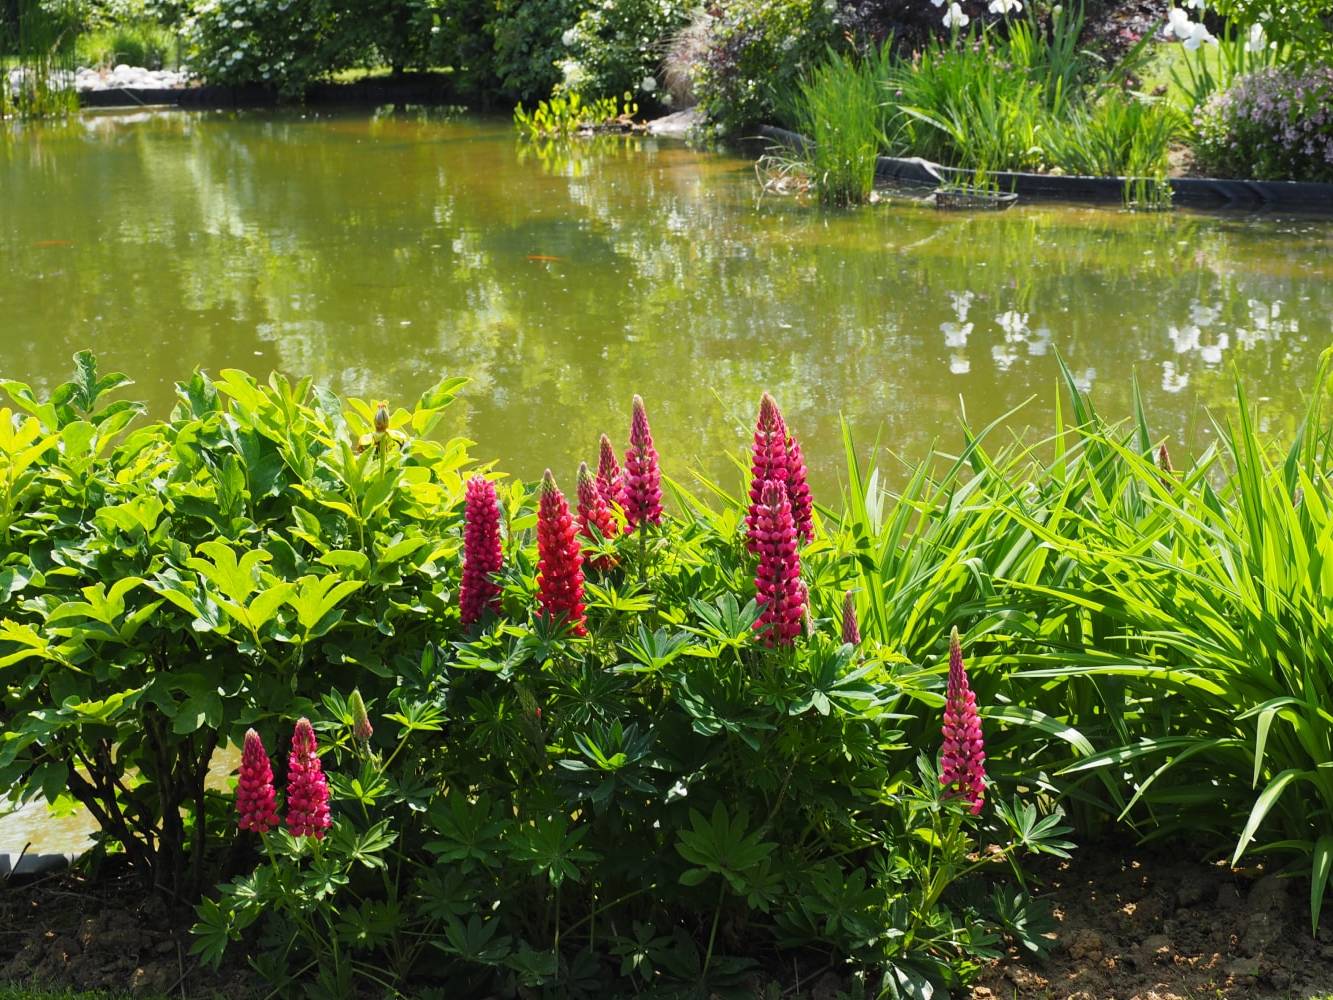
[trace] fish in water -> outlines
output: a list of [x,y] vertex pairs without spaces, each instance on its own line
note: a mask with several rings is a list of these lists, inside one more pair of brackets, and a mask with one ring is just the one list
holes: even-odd
[[556,256],[537,254],[527,254],[527,260],[537,262],[557,262],[565,260],[562,257]]
[[42,240],[32,243],[33,247],[40,248],[69,247],[74,246],[73,241],[53,239],[54,240]]

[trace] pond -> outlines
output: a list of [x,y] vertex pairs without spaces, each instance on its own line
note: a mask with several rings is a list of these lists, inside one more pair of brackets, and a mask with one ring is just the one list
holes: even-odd
[[1206,410],[1227,405],[1233,363],[1247,380],[1275,432],[1289,423],[1333,326],[1333,225],[1326,220],[1250,215],[1140,214],[1104,209],[1026,204],[1004,214],[952,214],[904,202],[839,213],[759,193],[751,159],[643,136],[539,147],[518,138],[507,120],[442,111],[88,113],[68,123],[4,131],[0,162],[0,374],[48,388],[67,374],[73,352],[87,347],[137,380],[136,393],[165,415],[176,381],[196,366],[311,374],[346,393],[405,402],[445,372],[473,379],[446,428],[477,441],[476,454],[528,479],[548,465],[569,485],[579,459],[595,459],[598,432],[626,437],[630,395],[645,395],[668,473],[730,475],[725,452],[744,448],[760,389],[773,390],[802,439],[819,495],[836,502],[840,416],[911,461],[925,456],[933,440],[954,448],[961,400],[977,426],[1032,398],[1010,423],[1048,429],[1057,396],[1057,350],[1109,415],[1130,413],[1131,374],[1138,372],[1158,434],[1197,447],[1211,433]]

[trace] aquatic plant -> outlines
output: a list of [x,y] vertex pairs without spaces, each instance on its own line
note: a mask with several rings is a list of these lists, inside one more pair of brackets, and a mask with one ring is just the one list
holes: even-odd
[[474,475],[468,482],[465,501],[463,570],[459,592],[460,616],[464,626],[478,622],[486,611],[498,613],[500,606],[500,587],[494,577],[502,570],[503,556],[500,534],[500,512],[493,482],[481,475]]
[[285,805],[287,830],[294,837],[310,836],[320,841],[331,826],[328,786],[318,754],[317,740],[309,719],[302,717],[294,727],[288,761]]
[[582,569],[582,552],[566,500],[549,469],[544,474],[540,487],[537,531],[538,551],[538,601],[541,619],[550,624],[565,624],[575,636],[587,635],[584,608],[584,579]]

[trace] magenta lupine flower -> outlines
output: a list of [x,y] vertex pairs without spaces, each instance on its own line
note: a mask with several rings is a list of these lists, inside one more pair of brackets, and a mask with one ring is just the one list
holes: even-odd
[[626,453],[624,473],[625,499],[624,507],[629,531],[633,531],[641,524],[660,524],[662,512],[661,474],[658,455],[654,447],[645,407],[642,398],[636,394],[633,398],[633,413],[630,437],[630,447]]
[[570,513],[567,501],[548,468],[541,483],[537,530],[538,552],[538,599],[541,617],[549,621],[565,621],[575,636],[587,636],[585,620],[583,559],[575,522]]
[[317,751],[316,736],[308,719],[303,717],[295,725],[288,762],[287,791],[287,829],[294,837],[307,836],[322,839],[331,825],[328,784]]
[[[619,527],[586,462],[580,464],[578,472],[578,499],[577,506],[580,534],[583,538],[595,543],[598,533],[604,540],[618,535]],[[590,568],[602,573],[615,567],[616,559],[611,556],[598,556],[588,561]]]
[[809,543],[813,536],[813,525],[812,520],[813,502],[807,479],[807,471],[800,446],[795,436],[788,435],[786,442],[787,486],[788,498],[792,508],[793,519],[798,535],[803,543]]
[[984,742],[974,694],[970,688],[964,664],[958,630],[953,628],[950,639],[950,660],[944,713],[940,779],[949,796],[960,795],[970,803],[972,815],[980,814],[984,800],[985,774]]
[[600,436],[600,450],[597,483],[598,492],[608,507],[626,509],[626,499],[623,472],[618,464],[615,449],[606,433]]
[[756,595],[762,613],[753,627],[761,633],[766,646],[792,645],[801,631],[803,614],[807,605],[807,592],[800,577],[801,569],[795,530],[784,482],[771,480],[764,484],[757,513],[758,517],[752,536],[760,555],[755,579]]
[[498,613],[500,609],[500,588],[493,576],[501,570],[503,560],[500,533],[500,512],[494,484],[483,476],[475,474],[468,482],[466,494],[464,540],[464,566],[459,594],[461,622],[465,627],[477,622],[487,608]]
[[239,829],[263,834],[276,827],[280,822],[276,810],[276,798],[270,761],[259,734],[252,728],[247,730],[244,740],[235,800]]
[[1164,441],[1159,449],[1158,456],[1158,464],[1162,471],[1170,476],[1174,471],[1167,446]]
[[844,644],[860,645],[861,637],[857,617],[854,597],[852,590],[847,590],[844,597],[842,621],[842,640]]
[[789,488],[787,438],[785,424],[774,398],[767,391],[762,396],[753,439],[749,510],[746,517],[747,545],[751,552],[759,552],[756,531],[763,502],[762,494],[766,484],[770,481],[783,484],[785,494]]

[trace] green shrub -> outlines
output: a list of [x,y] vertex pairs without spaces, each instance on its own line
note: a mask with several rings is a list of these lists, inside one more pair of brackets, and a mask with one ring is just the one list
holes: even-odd
[[[440,591],[441,565],[458,547],[448,531],[467,458],[460,445],[417,439],[387,474],[351,443],[369,424],[370,410],[355,401],[349,414],[329,394],[274,377],[266,387],[235,371],[214,382],[197,375],[179,389],[180,402],[169,420],[125,431],[141,408],[104,396],[127,381],[122,375],[100,375],[91,356],[79,355],[76,378],[43,401],[17,381],[1,385],[20,412],[0,408],[0,678],[4,683],[6,739],[0,749],[0,779],[18,800],[78,801],[98,820],[102,849],[119,851],[151,881],[188,899],[210,875],[206,856],[217,800],[203,786],[214,749],[239,740],[245,728],[306,710],[322,693],[354,678],[371,691],[374,678],[393,675],[405,655],[415,662],[449,610]],[[459,383],[444,381],[393,422],[424,435]]]
[[680,0],[619,0],[612,4],[596,4],[585,10],[575,26],[561,39],[568,44],[568,55],[564,69],[565,81],[589,96],[619,98],[626,93],[634,94],[638,101],[670,105],[671,100],[662,87],[662,63],[671,39],[687,23],[694,4]]
[[709,24],[707,46],[696,72],[695,86],[701,108],[724,130],[734,132],[773,120],[803,76],[817,66],[840,37],[836,19],[837,3],[820,0],[732,0]]
[[1302,70],[1291,68],[1267,69],[1239,78],[1229,89],[1210,98],[1196,116],[1196,158],[1201,169],[1222,176],[1264,179],[1333,181],[1333,68],[1323,66]]
[[111,67],[122,63],[159,70],[173,58],[175,43],[170,31],[149,22],[141,22],[81,34],[75,44],[79,65],[97,67]]
[[567,56],[564,33],[573,28],[587,4],[587,0],[494,0],[494,11],[487,19],[485,29],[492,39],[493,53],[491,67],[499,94],[511,100],[531,100],[548,96],[562,77],[557,64]]

